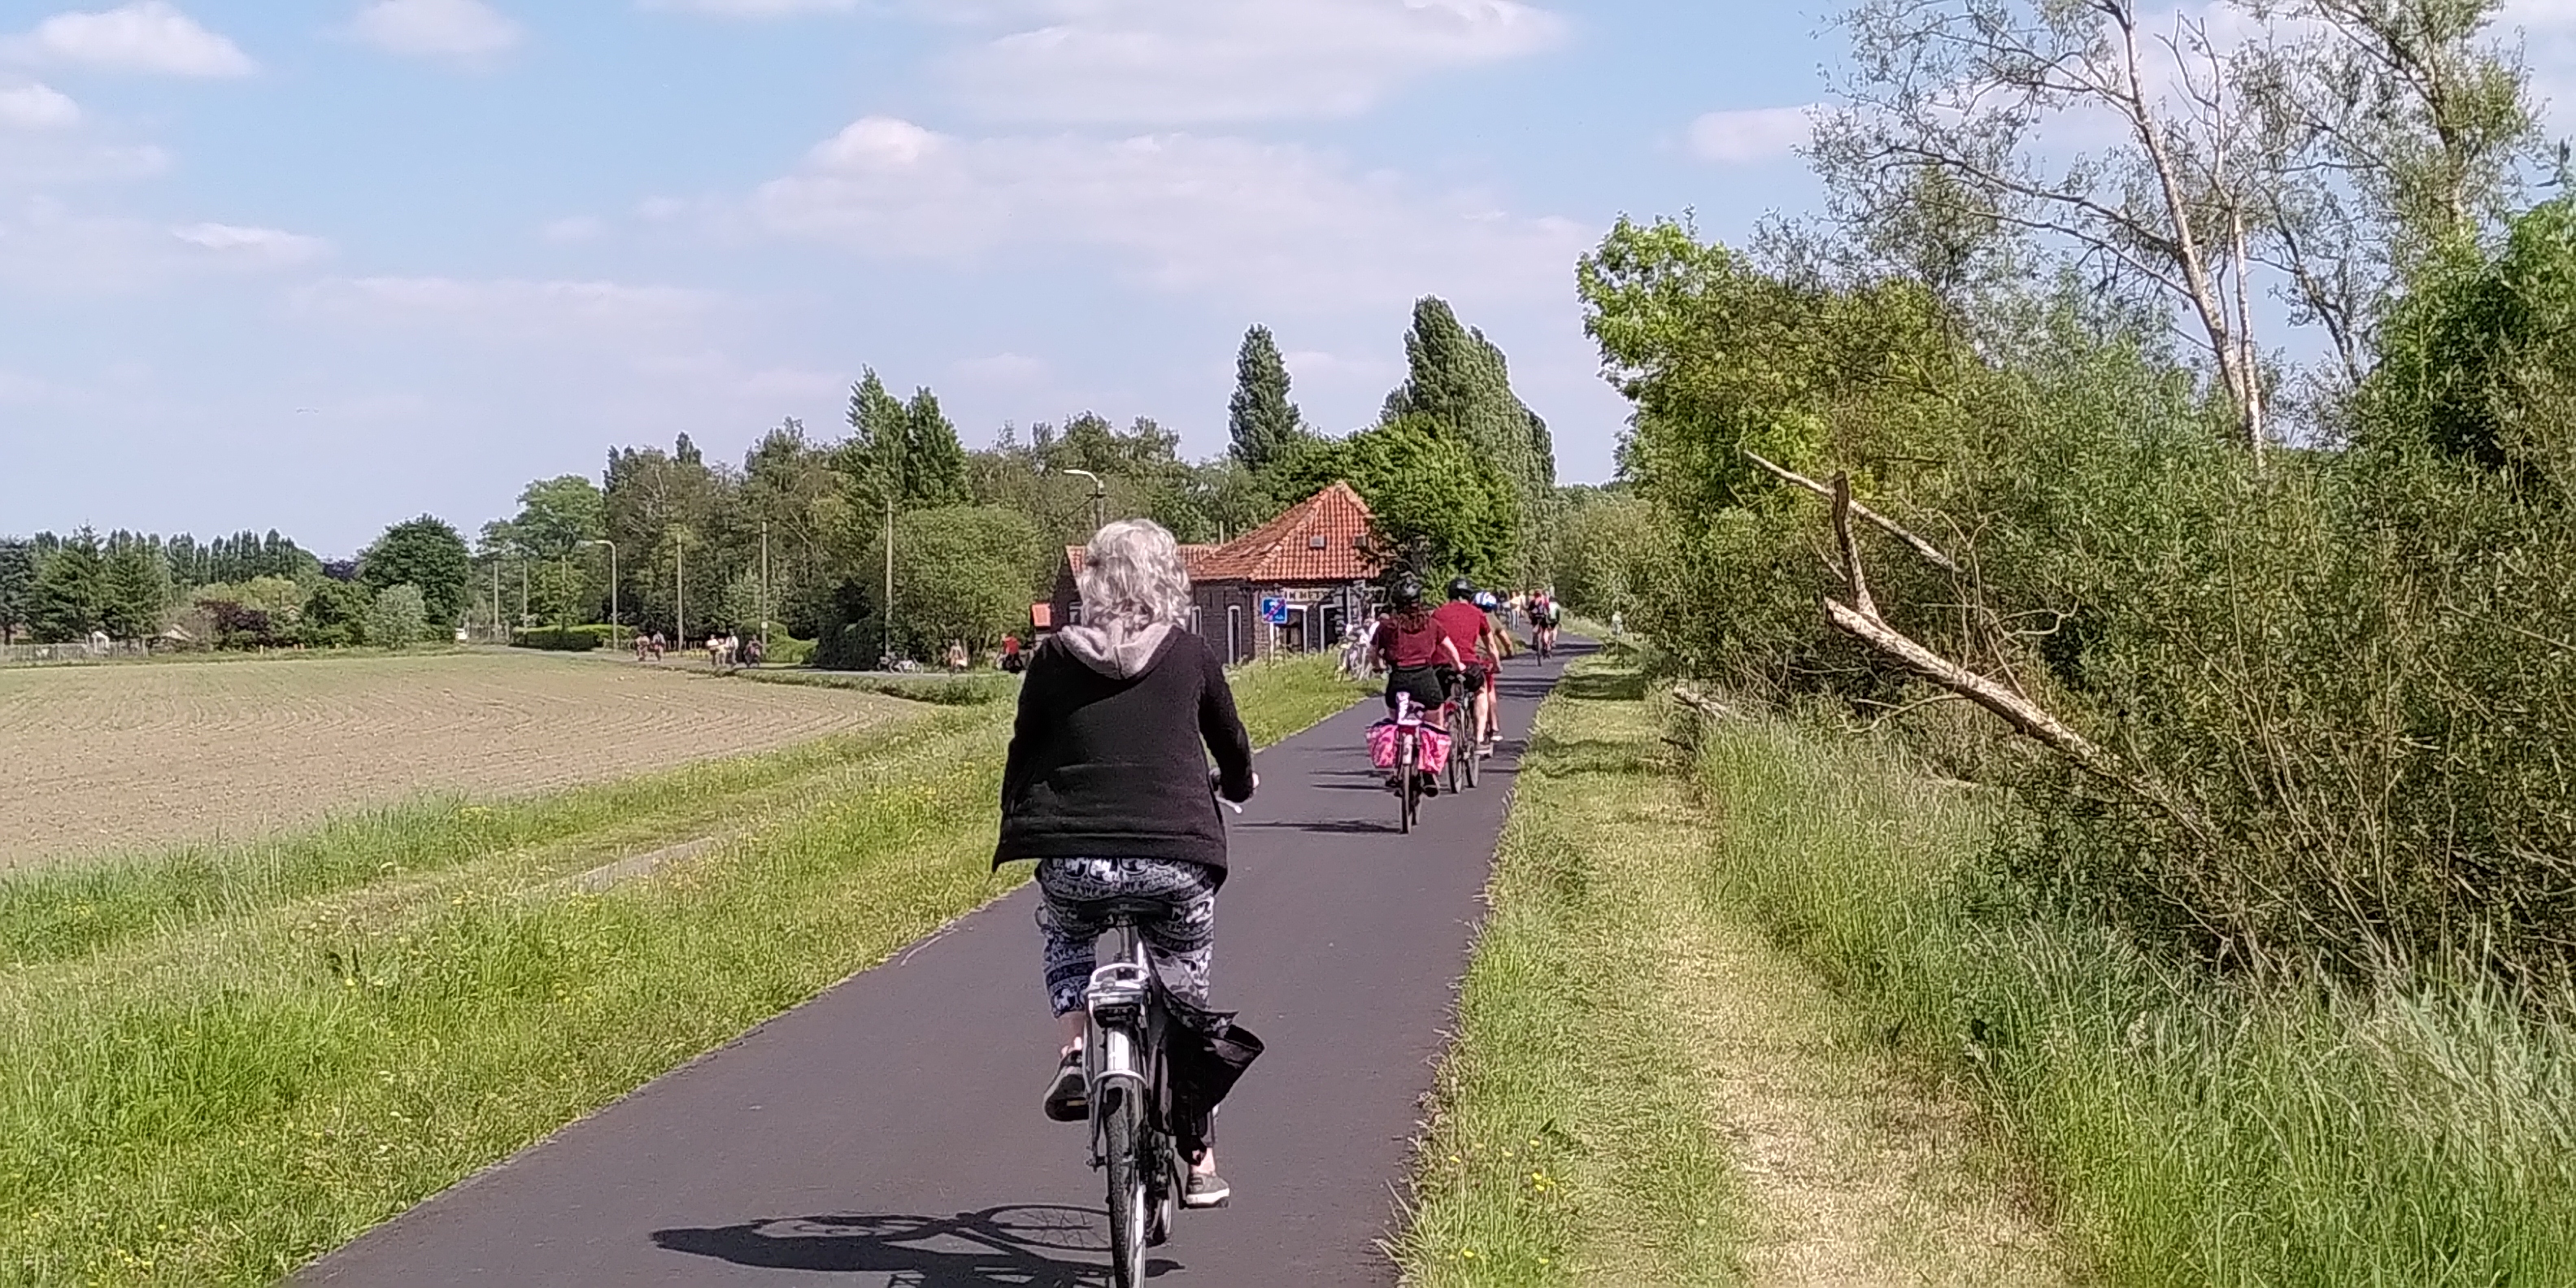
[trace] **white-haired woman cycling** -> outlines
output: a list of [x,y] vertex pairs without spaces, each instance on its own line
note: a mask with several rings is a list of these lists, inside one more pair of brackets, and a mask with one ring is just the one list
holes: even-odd
[[[1214,755],[1217,793],[1240,803],[1255,790],[1250,745],[1217,655],[1187,628],[1190,583],[1172,534],[1148,520],[1107,524],[1090,541],[1080,573],[1081,621],[1049,636],[1029,661],[1004,774],[1001,830],[994,863],[1036,859],[1047,993],[1061,1030],[1060,1064],[1043,1103],[1050,1119],[1079,1122],[1088,1116],[1080,1046],[1095,943],[1112,908],[1146,903],[1164,911],[1137,926],[1159,979],[1181,1001],[1206,1007],[1215,897],[1226,871],[1226,836],[1201,748]],[[1197,1207],[1221,1205],[1229,1195],[1210,1148],[1194,1160],[1183,1201]]]

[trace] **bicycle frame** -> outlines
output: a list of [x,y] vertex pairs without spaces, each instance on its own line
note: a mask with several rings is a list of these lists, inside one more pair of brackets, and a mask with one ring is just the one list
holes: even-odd
[[[1182,1176],[1171,1129],[1163,1050],[1168,1014],[1157,998],[1155,979],[1141,934],[1132,921],[1120,920],[1110,928],[1116,945],[1112,959],[1096,967],[1088,984],[1085,1065],[1091,1114],[1091,1160],[1094,1168],[1108,1170],[1112,1180],[1112,1243],[1130,1238],[1131,1232],[1118,1229],[1118,1170],[1111,1166],[1113,1151],[1132,1149],[1144,1180],[1138,1245],[1120,1256],[1138,1283],[1143,1275],[1142,1249],[1166,1241],[1176,1214]],[[1132,1117],[1138,1139],[1132,1142],[1114,1141],[1107,1106],[1114,1100],[1141,1110]]]

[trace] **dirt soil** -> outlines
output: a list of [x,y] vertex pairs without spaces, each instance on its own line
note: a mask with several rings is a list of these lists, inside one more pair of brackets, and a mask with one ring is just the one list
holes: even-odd
[[882,723],[921,710],[913,704],[855,691],[721,681],[699,672],[586,658],[474,653],[402,658],[241,661],[0,670],[0,747],[8,751],[0,802],[0,868],[182,842],[239,840],[336,813],[438,793],[511,794],[616,778],[683,762],[746,753]]

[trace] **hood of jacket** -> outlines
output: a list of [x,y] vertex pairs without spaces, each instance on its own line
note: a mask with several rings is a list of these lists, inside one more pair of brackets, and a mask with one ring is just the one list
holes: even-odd
[[1174,634],[1174,626],[1161,622],[1139,629],[1131,629],[1121,622],[1102,625],[1071,625],[1058,630],[1055,636],[1072,655],[1100,674],[1120,679],[1133,678],[1147,671]]

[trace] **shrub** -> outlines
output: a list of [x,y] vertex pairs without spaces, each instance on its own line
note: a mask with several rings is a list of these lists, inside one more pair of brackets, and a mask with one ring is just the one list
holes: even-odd
[[366,616],[366,632],[370,641],[381,647],[401,649],[421,641],[426,629],[426,604],[419,588],[406,583],[385,588],[376,594]]
[[586,624],[570,626],[521,629],[513,633],[512,646],[547,651],[584,652],[599,650],[607,643],[613,628],[607,625]]

